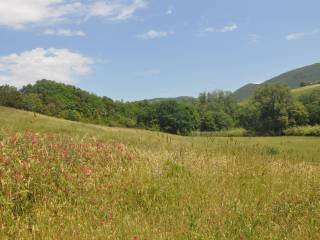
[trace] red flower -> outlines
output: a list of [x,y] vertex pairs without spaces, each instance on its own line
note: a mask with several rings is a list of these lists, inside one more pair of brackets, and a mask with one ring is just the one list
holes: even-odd
[[85,175],[89,177],[90,176],[92,175],[93,171],[92,169],[88,167],[84,167],[82,170]]
[[240,234],[240,240],[246,240],[246,239],[244,234]]

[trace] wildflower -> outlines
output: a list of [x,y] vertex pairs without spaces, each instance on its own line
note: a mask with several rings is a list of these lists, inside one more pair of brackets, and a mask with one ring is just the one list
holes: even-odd
[[34,133],[32,133],[32,145],[35,145],[37,141],[36,136],[36,134]]
[[106,221],[105,220],[101,220],[100,223],[102,225],[106,225]]
[[84,167],[82,170],[84,174],[88,177],[92,175],[93,171],[92,169],[88,167]]
[[245,236],[243,235],[245,234],[240,234],[240,240],[246,240]]

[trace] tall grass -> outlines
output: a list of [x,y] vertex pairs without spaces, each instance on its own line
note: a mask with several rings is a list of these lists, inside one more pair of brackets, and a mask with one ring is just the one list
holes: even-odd
[[75,123],[38,116],[35,120],[32,114],[0,108],[0,211],[0,239],[181,239],[320,239],[320,183],[319,166],[320,146],[318,138],[248,138],[182,137],[144,131],[107,128]]

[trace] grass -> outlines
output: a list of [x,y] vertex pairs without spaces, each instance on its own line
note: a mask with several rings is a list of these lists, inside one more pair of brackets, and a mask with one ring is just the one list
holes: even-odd
[[315,85],[311,85],[303,87],[298,88],[291,90],[293,95],[295,98],[299,98],[300,96],[304,94],[311,93],[314,89],[319,88],[320,88],[320,84],[313,84]]
[[219,131],[205,132],[195,132],[191,135],[195,136],[199,136],[214,137],[242,137],[247,136],[249,135],[248,131],[242,128],[235,128],[231,129],[227,129]]
[[0,107],[0,239],[175,239],[320,239],[320,233],[320,143],[320,138],[289,137],[265,138],[182,137],[147,131],[111,128],[75,123],[34,114]]

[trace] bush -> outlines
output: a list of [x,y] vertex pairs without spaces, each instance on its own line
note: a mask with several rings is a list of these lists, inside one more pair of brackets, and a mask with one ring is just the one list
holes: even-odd
[[284,131],[285,135],[290,136],[320,136],[320,125],[316,125],[314,126],[304,126],[289,128],[288,129]]

